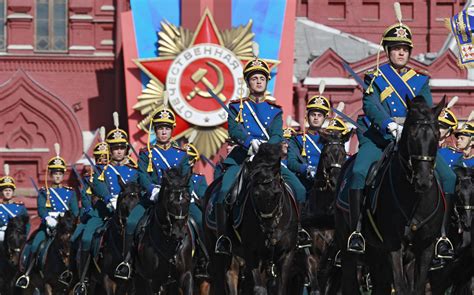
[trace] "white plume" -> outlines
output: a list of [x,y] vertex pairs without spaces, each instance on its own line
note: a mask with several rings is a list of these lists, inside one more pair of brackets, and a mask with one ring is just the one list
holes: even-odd
[[252,50],[254,57],[258,57],[259,55],[259,45],[258,43],[254,41],[253,43],[252,41]]
[[471,112],[467,120],[467,122],[470,122],[474,120],[474,110],[472,111]]
[[60,155],[60,147],[59,143],[54,143],[54,149],[57,157],[61,156]]
[[168,107],[169,97],[169,92],[166,90],[164,90],[163,93],[163,104],[164,108],[167,108]]
[[118,129],[119,127],[119,116],[118,112],[114,112],[113,115],[113,120],[115,128]]
[[340,102],[339,103],[336,108],[339,112],[343,112],[343,111],[345,107],[344,101],[343,103],[342,101]]
[[401,7],[399,2],[395,2],[394,5],[394,9],[396,17],[400,24],[401,22],[402,24],[402,14]]
[[105,135],[106,131],[104,126],[101,126],[99,130],[99,132],[100,142],[104,142],[105,140]]
[[293,121],[293,120],[291,116],[287,116],[286,123],[286,125],[288,128],[292,126],[291,125]]
[[325,89],[326,84],[325,80],[321,80],[320,82],[319,89],[319,95],[322,95]]
[[10,173],[9,164],[4,164],[4,172],[5,176],[9,176]]
[[447,106],[448,109],[452,108],[457,102],[459,99],[459,97],[458,96],[454,96],[449,102]]

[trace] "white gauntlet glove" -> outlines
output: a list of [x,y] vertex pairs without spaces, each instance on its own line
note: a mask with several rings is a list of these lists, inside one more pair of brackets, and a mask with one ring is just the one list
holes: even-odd
[[253,152],[254,156],[258,151],[259,147],[262,143],[262,141],[258,139],[252,139],[250,143],[251,143],[251,145]]
[[46,225],[50,228],[55,228],[57,224],[57,220],[54,218],[50,216],[48,216],[44,219],[46,220]]
[[394,122],[390,122],[387,126],[388,131],[389,131],[394,138],[398,141],[400,138],[403,130],[403,126],[400,125]]
[[116,209],[117,205],[117,201],[118,197],[116,196],[115,196],[110,199],[108,204],[107,205],[108,208],[114,210]]
[[4,240],[5,233],[6,229],[6,226],[2,226],[1,228],[0,226],[0,242],[3,242]]
[[312,166],[308,166],[306,170],[307,176],[309,178],[314,178],[316,175],[316,169],[317,171],[316,167]]
[[157,200],[158,198],[161,187],[160,185],[156,185],[153,189],[151,193],[150,200],[153,201]]

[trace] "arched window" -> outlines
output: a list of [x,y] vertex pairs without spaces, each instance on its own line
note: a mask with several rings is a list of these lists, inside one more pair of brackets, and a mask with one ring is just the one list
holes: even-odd
[[4,51],[6,47],[6,4],[6,0],[0,0],[0,51]]
[[36,0],[36,13],[35,44],[35,49],[38,51],[67,51],[67,0]]

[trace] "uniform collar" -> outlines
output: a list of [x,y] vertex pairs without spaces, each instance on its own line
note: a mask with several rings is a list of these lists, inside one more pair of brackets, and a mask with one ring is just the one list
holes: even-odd
[[51,188],[57,189],[55,188],[62,188],[62,184],[57,185],[53,184],[52,183]]
[[114,166],[122,166],[128,164],[129,160],[128,162],[128,157],[125,157],[122,161],[118,162],[114,160],[110,160],[112,161],[110,163]]
[[260,103],[265,101],[266,100],[266,96],[265,94],[259,97],[258,98],[251,94],[250,94],[248,98],[253,102],[256,103]]
[[315,130],[307,129],[307,132],[306,133],[313,135],[318,135],[318,129]]
[[172,144],[171,146],[171,139],[168,143],[162,144],[157,143],[156,142],[155,147],[157,147],[163,150],[169,150],[167,149],[171,148]]
[[13,204],[14,202],[13,198],[9,200],[6,200],[8,201],[2,200],[0,203],[3,204]]

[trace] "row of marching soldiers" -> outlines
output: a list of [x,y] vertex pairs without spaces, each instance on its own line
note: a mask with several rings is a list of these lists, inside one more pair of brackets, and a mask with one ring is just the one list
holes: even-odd
[[[56,145],[56,156],[48,161],[47,170],[51,183],[46,180],[45,187],[38,191],[38,213],[42,222],[32,241],[25,249],[26,263],[25,273],[17,280],[16,285],[24,289],[28,286],[30,273],[35,263],[39,247],[57,224],[58,215],[69,210],[81,220],[71,240],[81,240],[78,267],[80,273],[86,271],[90,259],[91,243],[95,231],[104,224],[104,220],[116,207],[118,196],[124,183],[138,182],[144,191],[139,204],[132,211],[127,221],[125,241],[125,260],[117,267],[115,276],[124,279],[130,278],[133,263],[130,251],[135,230],[146,209],[155,202],[160,190],[162,171],[174,167],[180,168],[183,175],[190,172],[200,156],[193,144],[188,144],[182,149],[171,138],[177,122],[174,114],[166,105],[154,114],[150,123],[150,135],[153,128],[156,138],[154,143],[148,139],[147,147],[140,150],[137,163],[129,156],[134,147],[129,144],[127,133],[118,126],[118,116],[114,115],[115,128],[106,135],[101,127],[101,140],[94,148],[95,163],[91,163],[92,170],[81,191],[81,210],[79,210],[74,189],[64,186],[63,179],[68,165],[60,155],[59,145]],[[320,88],[319,94],[310,98],[306,107],[306,123],[299,134],[291,128],[291,120],[287,122],[287,128],[283,129],[282,111],[275,98],[268,95],[267,84],[270,79],[270,69],[264,60],[256,55],[244,68],[244,78],[251,94],[247,97],[231,101],[229,108],[236,117],[228,120],[229,126],[228,157],[219,164],[215,174],[223,176],[222,185],[216,203],[217,230],[219,237],[214,250],[220,253],[230,253],[232,248],[231,241],[225,234],[227,219],[224,202],[227,195],[245,158],[250,154],[255,154],[262,142],[282,143],[282,176],[292,189],[297,202],[302,206],[314,179],[323,145],[319,132],[324,125],[328,131],[344,134],[350,133],[347,124],[339,117],[331,116],[331,101],[323,95],[324,87]],[[474,133],[474,122],[467,122],[457,129],[458,122],[451,108],[455,99],[439,117],[443,140],[454,133],[457,139],[457,147],[444,147],[440,153],[451,166],[460,165],[472,167],[474,161],[471,156],[472,140]],[[11,217],[21,214],[27,214],[23,204],[14,201],[15,182],[8,174],[0,179],[3,201],[0,210],[0,226],[4,229]],[[198,199],[203,197],[207,184],[203,175],[193,174],[190,185],[191,196]],[[190,215],[202,228],[202,213],[194,201],[190,207]],[[300,227],[298,237],[299,247],[306,247],[311,241],[309,235]],[[452,252],[442,232],[439,252],[448,257]],[[348,244],[357,251],[364,247],[356,234]],[[66,285],[72,282],[72,269],[68,269],[59,278]],[[79,282],[76,288],[85,289],[85,282]],[[4,232],[0,230],[0,238]]]

